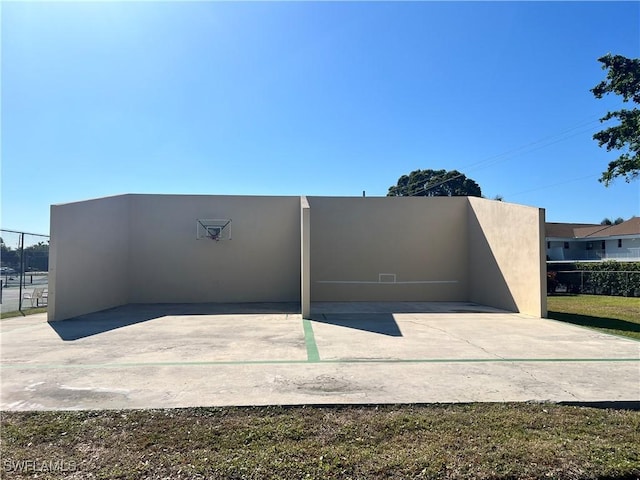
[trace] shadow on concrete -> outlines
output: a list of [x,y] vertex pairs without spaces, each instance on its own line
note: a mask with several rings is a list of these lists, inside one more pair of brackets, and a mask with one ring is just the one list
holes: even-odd
[[601,401],[597,402],[579,401],[569,401],[559,402],[558,405],[583,407],[603,409],[628,410],[639,411],[640,409],[640,401],[632,400],[626,401],[622,400],[620,401]]
[[585,315],[548,311],[548,318],[549,318],[581,326],[592,327],[608,330],[618,331],[640,333],[640,324],[628,321],[616,319],[596,317]]
[[311,314],[311,320],[315,322],[327,324],[379,334],[388,336],[399,337],[403,336],[401,331],[392,313],[324,313],[322,314]]
[[224,304],[146,304],[126,305],[76,317],[61,321],[49,322],[49,324],[62,340],[71,341],[99,334],[120,328],[168,316],[209,315],[244,314],[300,314],[300,305],[296,303],[226,303]]
[[330,302],[311,302],[312,317],[316,314],[348,314],[355,313],[359,314],[400,313],[421,313],[419,314],[432,313],[444,314],[451,313],[480,313],[503,314],[511,314],[514,312],[469,302],[407,302]]

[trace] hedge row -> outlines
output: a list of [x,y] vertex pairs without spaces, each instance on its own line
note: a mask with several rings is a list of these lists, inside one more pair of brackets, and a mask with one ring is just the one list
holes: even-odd
[[568,292],[577,293],[633,297],[640,297],[640,262],[628,262],[606,261],[605,262],[556,265],[548,265],[547,288],[549,293],[554,293],[559,285],[565,285]]

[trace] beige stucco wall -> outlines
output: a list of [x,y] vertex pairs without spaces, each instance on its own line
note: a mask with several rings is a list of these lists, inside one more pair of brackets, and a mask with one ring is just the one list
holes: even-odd
[[470,197],[468,214],[469,230],[469,300],[481,304],[537,316],[546,316],[546,276],[544,233],[544,210],[536,208]]
[[300,293],[301,313],[303,318],[310,318],[311,312],[311,253],[310,249],[311,227],[311,221],[310,206],[306,196],[300,197],[300,217],[301,235],[300,239],[301,245],[300,271],[301,289]]
[[51,206],[48,318],[51,322],[121,305],[127,302],[129,284],[128,280],[129,244],[129,204],[130,196],[124,195],[81,202]]
[[[265,302],[298,302],[309,312],[310,301],[470,301],[534,315],[546,316],[544,237],[544,212],[540,209],[475,198],[407,198],[305,197],[287,197],[184,195],[124,195],[51,207],[51,224],[49,320],[59,320],[128,303]],[[195,240],[197,218],[231,218],[231,241]]]
[[[274,302],[294,302],[300,300],[300,197],[271,197],[187,195],[126,195],[69,204],[53,206],[51,210],[51,242],[49,320],[59,320],[128,303]],[[198,218],[231,218],[232,239],[228,241],[196,240],[196,222]]]
[[[130,266],[130,303],[249,302],[270,302],[299,301],[300,295],[300,197],[228,196],[193,195],[133,195],[131,203]],[[228,241],[196,240],[196,221],[198,219],[231,219],[232,239]]]
[[[467,198],[403,198],[397,197],[369,198],[307,197],[311,208],[311,301],[466,301],[468,296],[467,267]],[[396,283],[379,282],[381,274],[394,274]],[[390,281],[393,277],[386,276],[382,279]]]

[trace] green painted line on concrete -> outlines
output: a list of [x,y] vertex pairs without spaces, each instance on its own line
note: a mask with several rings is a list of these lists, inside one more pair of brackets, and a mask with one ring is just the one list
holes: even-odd
[[313,327],[310,320],[306,319],[303,319],[303,325],[307,354],[308,362],[314,362],[312,363],[320,362],[320,358],[313,330]]
[[6,364],[0,365],[0,370],[21,369],[76,369],[109,368],[152,367],[179,367],[202,366],[232,366],[255,365],[290,365],[314,363],[329,364],[412,364],[447,363],[567,363],[620,362],[640,362],[640,358],[571,358],[567,359],[557,358],[504,358],[482,359],[444,359],[345,359],[317,360],[265,360],[243,361],[213,361],[191,362],[154,362],[90,364]]
[[449,359],[445,358],[441,359],[333,359],[321,360],[320,363],[529,363],[533,362],[544,363],[554,363],[607,362],[640,362],[640,358],[504,358],[495,358],[479,359],[475,358],[469,359]]

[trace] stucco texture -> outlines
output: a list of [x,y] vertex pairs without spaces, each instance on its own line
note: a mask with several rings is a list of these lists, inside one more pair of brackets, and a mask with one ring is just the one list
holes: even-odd
[[[51,260],[48,320],[61,320],[121,305],[140,303],[210,303],[301,302],[302,313],[308,316],[313,302],[374,301],[467,301],[538,316],[546,315],[544,280],[544,212],[540,209],[475,198],[404,198],[220,196],[208,195],[125,195],[51,206]],[[217,242],[208,239],[196,240],[196,219],[231,218],[231,239]]]

